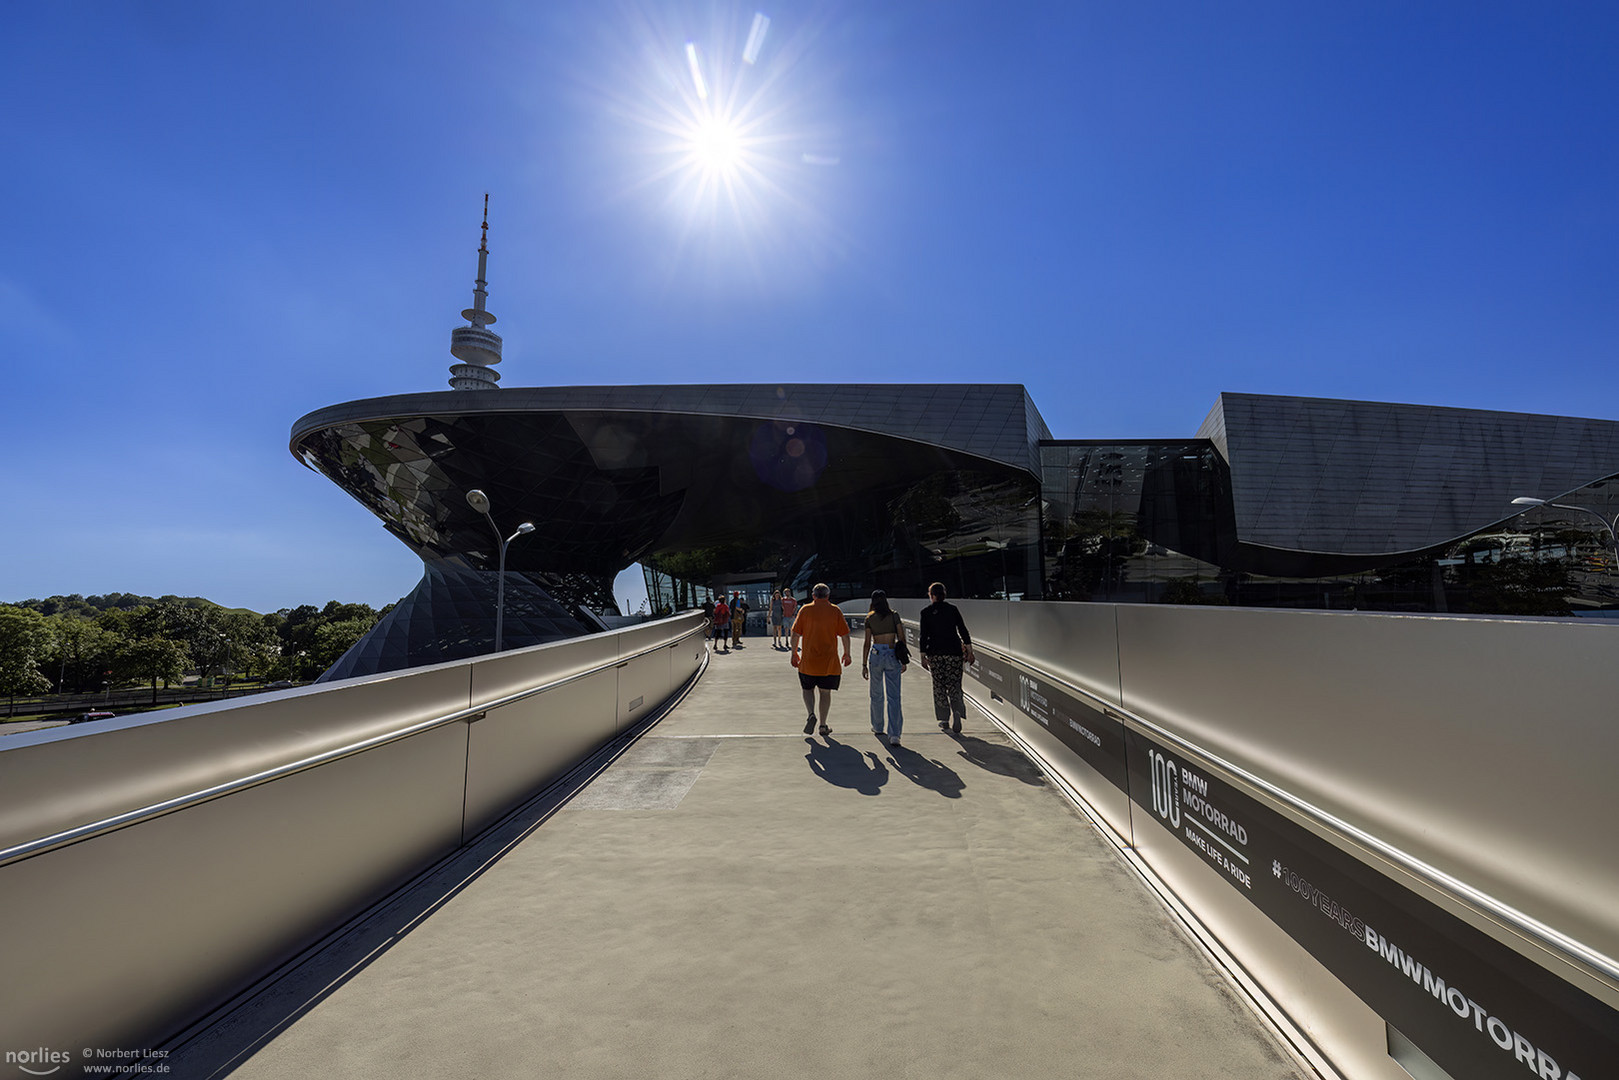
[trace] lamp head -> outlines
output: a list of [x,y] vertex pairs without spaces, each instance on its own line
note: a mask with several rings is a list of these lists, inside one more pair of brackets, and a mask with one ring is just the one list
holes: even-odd
[[1517,497],[1512,500],[1512,505],[1529,506],[1537,506],[1546,505],[1547,500],[1530,497]]
[[536,527],[530,522],[523,522],[518,526],[517,530],[519,534],[527,534],[533,532]]
[[476,512],[488,515],[491,505],[485,493],[479,489],[471,489],[466,494],[466,499],[470,507]]

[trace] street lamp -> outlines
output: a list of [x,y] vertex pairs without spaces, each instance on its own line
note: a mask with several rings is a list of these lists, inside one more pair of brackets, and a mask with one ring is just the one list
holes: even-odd
[[507,547],[517,537],[534,531],[535,526],[529,522],[522,522],[513,534],[503,539],[490,513],[491,504],[486,494],[477,488],[466,493],[467,502],[474,511],[482,514],[489,523],[499,545],[497,581],[497,607],[494,651],[498,653],[503,647],[504,569]]

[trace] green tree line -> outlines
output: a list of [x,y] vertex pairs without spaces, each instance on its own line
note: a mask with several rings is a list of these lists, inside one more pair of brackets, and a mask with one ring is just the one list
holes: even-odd
[[377,610],[365,604],[330,601],[323,607],[304,605],[264,614],[242,609],[228,609],[201,598],[162,597],[155,599],[126,593],[101,596],[59,596],[0,606],[0,694],[9,696],[98,691],[107,685],[173,685],[192,672],[204,678],[226,674],[248,679],[313,679],[331,665],[392,607]]

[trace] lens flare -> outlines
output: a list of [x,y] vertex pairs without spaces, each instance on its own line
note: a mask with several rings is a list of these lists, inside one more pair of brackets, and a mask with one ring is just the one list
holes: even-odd
[[756,64],[770,25],[770,19],[761,12],[756,12],[754,16],[748,39],[743,51],[743,62],[749,65]]
[[701,74],[701,67],[695,42],[688,42],[685,48],[695,93],[700,100],[706,100],[708,96],[706,83]]

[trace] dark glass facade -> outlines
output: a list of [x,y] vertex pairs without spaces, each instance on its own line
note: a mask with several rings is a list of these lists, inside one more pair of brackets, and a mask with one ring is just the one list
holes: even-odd
[[1045,598],[1115,602],[1198,602],[1201,597],[1224,596],[1232,576],[1224,570],[1236,551],[1228,467],[1208,439],[1156,443],[1057,441],[1041,443]]
[[1041,444],[1044,598],[1135,603],[1225,604],[1366,611],[1538,615],[1619,613],[1619,574],[1611,526],[1619,512],[1619,479],[1601,479],[1552,500],[1561,506],[1522,508],[1503,498],[1494,512],[1506,519],[1423,551],[1357,557],[1358,569],[1333,571],[1344,559],[1340,553],[1322,553],[1316,560],[1322,573],[1284,573],[1274,564],[1307,565],[1307,553],[1287,552],[1270,565],[1239,541],[1232,504],[1230,467],[1210,440],[1154,443],[1050,441]]
[[[1040,587],[1038,485],[1030,473],[923,446],[843,433],[827,439],[839,452],[870,456],[857,485],[838,483],[802,488],[789,499],[765,497],[772,510],[760,515],[749,505],[738,505],[736,514],[748,518],[748,528],[703,545],[673,538],[641,557],[660,596],[676,597],[677,581],[698,586],[679,595],[692,595],[728,576],[760,577],[804,595],[816,582],[827,582],[839,598],[866,596],[879,587],[896,596],[922,594],[932,581],[943,580],[953,595],[1035,597]],[[730,498],[741,504],[744,496],[733,492]],[[724,517],[726,502],[715,511]]]
[[334,407],[306,417],[294,428],[291,450],[348,491],[424,560],[424,577],[414,592],[328,673],[333,678],[477,654],[493,647],[496,532],[465,500],[472,488],[485,492],[502,534],[528,520],[535,528],[507,548],[507,646],[515,647],[594,631],[598,616],[616,613],[610,582],[623,567],[640,560],[648,570],[649,598],[655,608],[685,606],[734,581],[764,598],[773,584],[793,588],[799,597],[823,580],[844,600],[879,589],[915,596],[940,579],[957,595],[1036,597],[1041,585],[1036,443],[1050,434],[1020,385],[813,387],[586,387],[400,396]]

